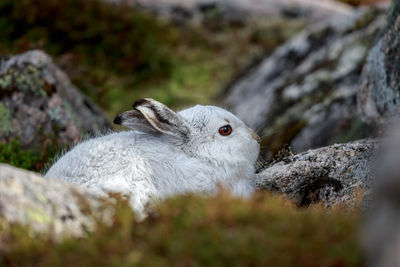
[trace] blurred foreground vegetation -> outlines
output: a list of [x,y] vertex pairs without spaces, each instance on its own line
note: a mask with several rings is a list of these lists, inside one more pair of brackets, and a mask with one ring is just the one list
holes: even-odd
[[243,26],[221,25],[216,31],[212,24],[219,22],[210,18],[211,22],[199,27],[185,26],[175,26],[123,5],[119,6],[96,0],[1,0],[0,5],[0,54],[13,54],[36,48],[42,49],[54,57],[56,62],[65,70],[76,85],[105,109],[111,119],[122,111],[130,108],[135,99],[143,97],[153,97],[169,105],[176,107],[198,103],[209,103],[229,80],[253,60],[263,54],[271,52],[274,48],[292,36],[303,27],[303,22],[297,19],[269,18],[264,20],[250,21]]
[[247,201],[232,198],[222,193],[215,197],[207,198],[196,196],[183,196],[175,197],[157,205],[147,219],[140,223],[136,222],[134,215],[126,203],[117,202],[117,211],[110,226],[99,223],[94,231],[85,238],[67,238],[58,243],[47,236],[34,233],[25,227],[0,222],[0,266],[77,266],[129,266],[133,265],[144,266],[361,266],[361,260],[356,237],[358,222],[358,213],[350,214],[339,209],[328,211],[319,206],[306,209],[298,209],[277,197],[264,194],[259,194]]

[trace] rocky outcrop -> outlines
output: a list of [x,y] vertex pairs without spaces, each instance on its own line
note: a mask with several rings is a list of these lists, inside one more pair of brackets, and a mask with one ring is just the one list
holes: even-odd
[[369,202],[372,185],[373,166],[372,161],[376,151],[380,145],[380,141],[374,140],[363,140],[344,144],[339,144],[308,151],[297,155],[286,157],[268,167],[258,174],[257,184],[260,189],[283,194],[290,199],[295,201],[299,206],[307,206],[311,204],[320,203],[327,207],[331,207],[337,205],[342,205],[353,207],[361,201],[362,194],[364,194],[364,206]]
[[357,114],[357,96],[360,73],[369,49],[385,22],[385,17],[381,11],[376,9],[361,9],[348,19],[333,23],[320,24],[305,30],[292,40],[280,47],[270,56],[241,76],[228,87],[222,97],[223,103],[250,126],[257,130],[260,135],[264,136],[263,144],[266,148],[266,154],[270,156],[280,149],[285,143],[289,143],[295,153],[339,142],[345,142],[362,138],[371,135],[371,129],[361,122]]
[[63,71],[56,66],[48,55],[41,51],[35,50],[11,57],[0,57],[0,142],[9,142],[14,139],[18,139],[23,147],[40,151],[46,150],[47,145],[57,143],[61,145],[66,144],[72,145],[89,133],[107,130],[111,128],[107,119],[99,108],[77,90]]
[[0,164],[0,222],[13,223],[19,223],[25,225],[29,225],[34,231],[52,233],[56,237],[66,234],[69,235],[80,236],[84,235],[94,227],[96,218],[105,220],[109,219],[112,214],[112,210],[106,209],[103,201],[98,197],[78,187],[56,179],[46,179],[38,174],[4,164]]
[[369,53],[363,72],[361,79],[359,97],[359,112],[363,120],[372,125],[382,125],[395,116],[400,115],[400,71],[399,67],[400,61],[400,2],[396,0],[393,3],[392,9],[388,19],[389,22],[382,36]]

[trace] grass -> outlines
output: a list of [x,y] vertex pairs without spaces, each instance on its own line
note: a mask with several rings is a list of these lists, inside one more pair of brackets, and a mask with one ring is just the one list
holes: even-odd
[[0,266],[74,266],[78,263],[82,266],[263,266],[361,266],[361,258],[356,236],[358,221],[358,213],[352,214],[339,209],[328,212],[320,207],[305,209],[294,208],[291,204],[277,197],[260,193],[248,201],[234,199],[224,194],[209,198],[191,195],[174,197],[155,206],[149,217],[140,223],[136,222],[133,213],[126,204],[119,202],[111,227],[99,223],[95,231],[84,238],[67,238],[59,243],[45,235],[36,235],[25,226],[0,224],[0,242],[2,246],[0,253]]

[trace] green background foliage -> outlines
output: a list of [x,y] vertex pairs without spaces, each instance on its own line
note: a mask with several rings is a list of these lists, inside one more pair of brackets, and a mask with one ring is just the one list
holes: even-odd
[[271,18],[249,22],[247,26],[237,27],[224,25],[217,33],[203,27],[178,27],[162,21],[134,9],[95,0],[3,0],[0,4],[0,53],[18,53],[35,48],[43,49],[55,58],[56,62],[67,72],[75,84],[104,108],[111,119],[121,111],[128,109],[137,98],[152,97],[174,107],[180,107],[197,103],[210,103],[220,90],[232,77],[257,56],[270,52],[275,47],[295,34],[303,25],[303,21]]

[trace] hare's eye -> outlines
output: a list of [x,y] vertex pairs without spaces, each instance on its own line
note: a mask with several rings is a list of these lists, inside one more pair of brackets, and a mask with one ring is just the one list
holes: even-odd
[[232,130],[232,127],[229,125],[224,125],[226,126],[221,126],[223,127],[219,128],[219,134],[223,136],[227,136],[231,134]]

